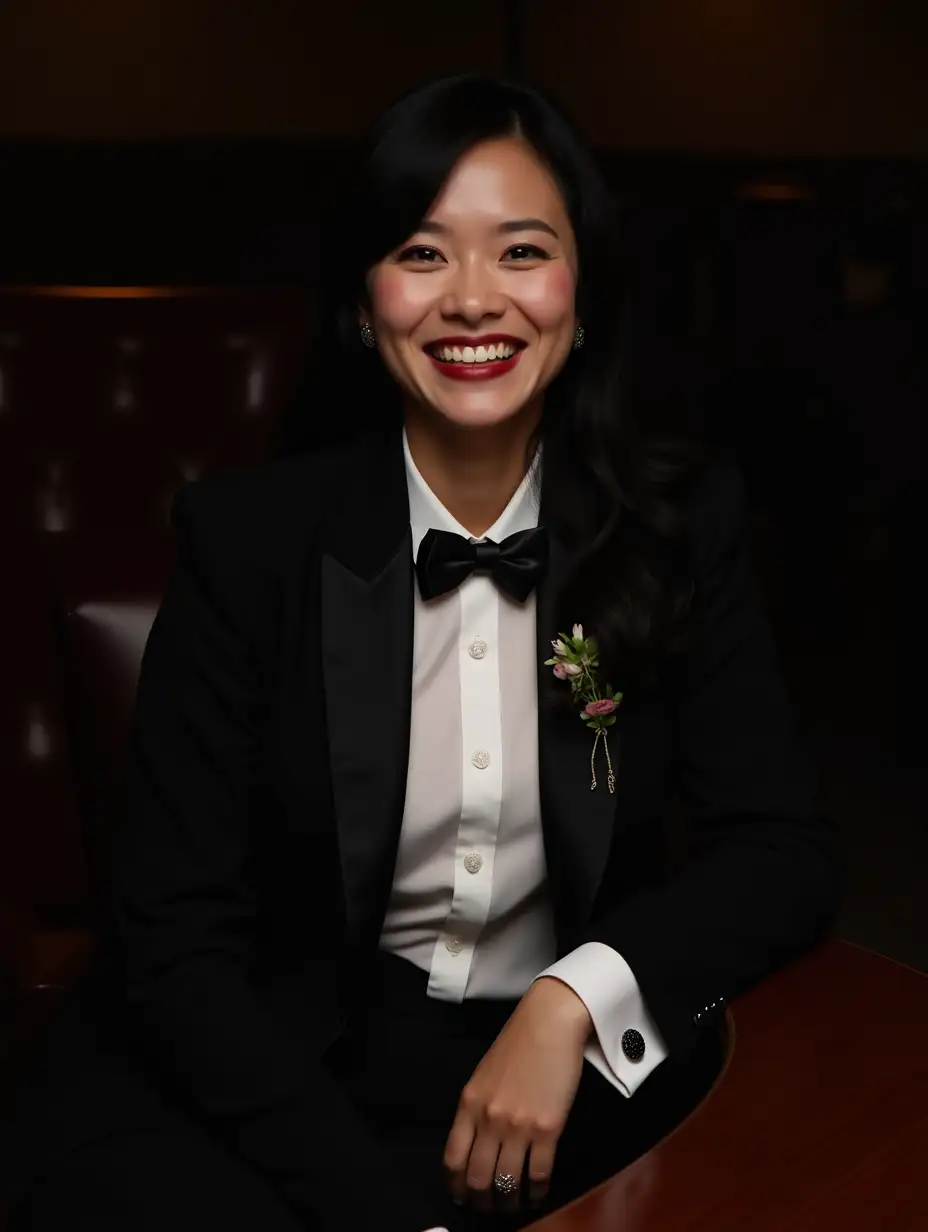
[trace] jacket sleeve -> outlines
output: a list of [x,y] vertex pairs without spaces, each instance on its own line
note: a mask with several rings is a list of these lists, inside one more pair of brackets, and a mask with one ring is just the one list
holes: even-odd
[[260,586],[268,584],[246,564],[233,532],[194,484],[177,497],[172,514],[178,557],[143,655],[130,740],[125,817],[111,851],[109,914],[132,1025],[149,1057],[196,1116],[264,1177],[314,1227],[375,1227],[415,1232],[438,1222],[408,1181],[389,1167],[382,1147],[322,1063],[266,1013],[251,983],[255,906],[249,882],[249,784],[254,768],[259,697],[253,630]]
[[796,732],[772,634],[754,579],[748,540],[745,492],[740,472],[731,464],[718,464],[705,477],[689,508],[696,587],[695,634],[675,681],[673,705],[678,781],[689,812],[690,860],[680,872],[609,907],[594,921],[583,940],[607,943],[627,961],[671,1056],[689,1053],[707,1007],[723,1004],[818,944],[833,922],[843,893],[844,867],[835,847],[832,823],[817,812],[812,772],[797,744]]

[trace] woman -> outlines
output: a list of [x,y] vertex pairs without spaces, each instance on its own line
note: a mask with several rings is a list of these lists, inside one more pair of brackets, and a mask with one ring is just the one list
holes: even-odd
[[[187,487],[174,505],[179,559],[146,648],[132,731],[126,821],[112,858],[108,956],[63,1012],[20,1104],[16,1226],[29,1229],[376,1228],[406,1232],[526,1223],[607,1177],[666,1134],[700,1099],[718,1071],[718,1017],[726,1001],[816,944],[835,916],[841,880],[828,824],[816,814],[808,775],[797,752],[773,644],[752,586],[738,472],[657,444],[627,395],[613,212],[594,164],[558,111],[530,88],[470,76],[431,84],[395,104],[370,134],[325,238],[314,393],[287,430],[285,458]],[[689,862],[672,872],[663,857],[669,792],[688,800],[693,839]],[[299,445],[324,434],[336,439],[307,454]]]

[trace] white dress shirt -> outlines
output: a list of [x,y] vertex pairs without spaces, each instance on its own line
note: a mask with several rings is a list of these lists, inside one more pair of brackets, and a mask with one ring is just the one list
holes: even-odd
[[[630,1096],[668,1053],[629,967],[619,953],[603,943],[585,943],[558,961],[543,842],[538,775],[536,606],[534,593],[522,605],[501,592],[489,576],[473,574],[455,590],[427,601],[415,594],[411,728],[406,797],[394,879],[379,946],[405,958],[429,974],[427,995],[456,1003],[468,998],[520,998],[536,978],[553,975],[568,985],[585,1003],[594,1027],[584,1057],[625,1096]],[[429,528],[448,531],[476,541],[442,506],[415,466],[404,434],[413,556]],[[536,463],[485,538],[500,542],[509,535],[538,525],[538,457]],[[643,1058],[631,1063],[622,1052],[621,1038],[628,1028],[638,1030],[646,1043]]]

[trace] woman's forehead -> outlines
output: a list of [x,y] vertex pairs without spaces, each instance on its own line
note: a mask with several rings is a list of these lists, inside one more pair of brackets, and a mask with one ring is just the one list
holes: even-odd
[[471,220],[493,225],[509,220],[540,219],[559,234],[567,223],[567,208],[555,178],[531,148],[518,139],[506,138],[482,143],[469,149],[456,164],[427,215],[427,220],[450,227]]

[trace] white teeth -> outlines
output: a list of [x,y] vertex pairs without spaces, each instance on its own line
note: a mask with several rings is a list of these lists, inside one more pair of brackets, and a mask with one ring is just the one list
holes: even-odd
[[489,361],[507,359],[513,355],[517,348],[509,344],[503,342],[486,347],[482,345],[475,347],[466,346],[462,348],[445,346],[437,349],[434,354],[444,362],[484,363]]

